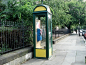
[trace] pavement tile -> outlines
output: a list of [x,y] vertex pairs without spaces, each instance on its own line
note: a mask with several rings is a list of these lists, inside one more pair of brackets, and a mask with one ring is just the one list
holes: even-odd
[[39,59],[32,59],[28,61],[21,65],[85,65],[85,63],[86,49],[85,44],[83,39],[82,36],[78,36],[78,35],[73,34],[59,41],[55,44],[53,46],[53,55],[49,60]]
[[46,60],[44,59],[33,59],[35,58],[32,59],[28,61],[21,65],[40,65]]

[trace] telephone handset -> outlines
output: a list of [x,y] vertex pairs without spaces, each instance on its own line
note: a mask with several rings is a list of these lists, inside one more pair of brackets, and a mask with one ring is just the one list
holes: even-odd
[[37,41],[41,41],[42,39],[42,30],[41,30],[37,28]]

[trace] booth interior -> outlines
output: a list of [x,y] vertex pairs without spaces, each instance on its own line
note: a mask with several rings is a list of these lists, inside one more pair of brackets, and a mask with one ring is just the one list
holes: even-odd
[[45,15],[41,15],[41,17],[39,14],[38,17],[37,15],[35,19],[36,23],[35,22],[36,26],[35,28],[36,36],[36,48],[42,49],[46,49],[46,21],[45,23],[46,18]]

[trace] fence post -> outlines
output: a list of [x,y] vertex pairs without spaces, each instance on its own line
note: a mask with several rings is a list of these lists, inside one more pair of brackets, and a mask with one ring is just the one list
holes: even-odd
[[56,30],[55,32],[55,39],[56,37]]
[[59,30],[58,32],[58,38],[59,36]]

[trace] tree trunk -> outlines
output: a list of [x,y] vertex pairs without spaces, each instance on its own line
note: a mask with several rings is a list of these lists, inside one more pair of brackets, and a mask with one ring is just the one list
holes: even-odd
[[71,21],[68,27],[69,31],[70,34],[71,32]]

